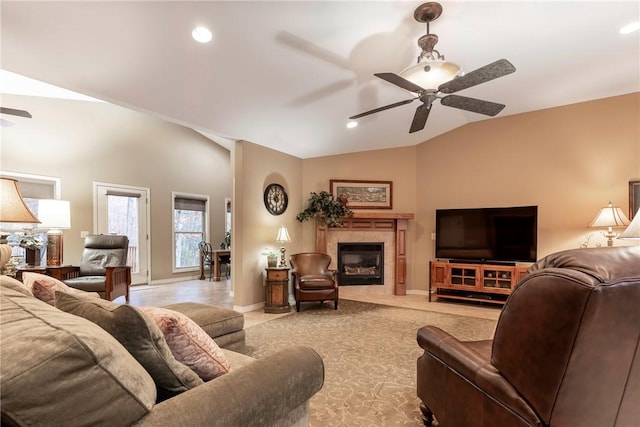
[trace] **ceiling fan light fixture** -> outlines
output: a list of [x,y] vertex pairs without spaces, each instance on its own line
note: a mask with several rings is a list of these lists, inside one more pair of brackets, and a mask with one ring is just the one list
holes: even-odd
[[454,63],[442,61],[430,61],[422,61],[415,65],[409,67],[399,73],[401,77],[429,91],[438,91],[438,87],[442,84],[451,80],[459,76],[463,75],[462,69]]

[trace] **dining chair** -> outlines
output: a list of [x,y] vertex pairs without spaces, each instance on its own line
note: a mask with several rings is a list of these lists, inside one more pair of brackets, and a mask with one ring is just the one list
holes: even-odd
[[213,261],[212,256],[213,252],[211,244],[203,241],[202,240],[199,244],[200,257],[201,257],[204,268],[209,267],[209,280],[211,281],[213,278]]

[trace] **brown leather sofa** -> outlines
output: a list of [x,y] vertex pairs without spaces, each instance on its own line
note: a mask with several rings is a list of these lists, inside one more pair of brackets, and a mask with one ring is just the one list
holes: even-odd
[[296,307],[296,311],[300,312],[300,306],[302,302],[325,301],[334,301],[334,309],[338,309],[338,300],[339,296],[338,285],[336,278],[336,271],[328,269],[332,259],[329,255],[321,253],[298,253],[290,256],[290,263],[292,267],[292,274]]
[[434,326],[425,326],[418,331],[417,340],[424,353],[417,361],[417,390],[425,425],[430,426],[434,414],[440,426],[453,427],[551,426],[556,427],[637,427],[640,423],[640,246],[568,250],[550,255],[534,264],[509,297],[499,317],[493,340],[472,342],[462,342]]

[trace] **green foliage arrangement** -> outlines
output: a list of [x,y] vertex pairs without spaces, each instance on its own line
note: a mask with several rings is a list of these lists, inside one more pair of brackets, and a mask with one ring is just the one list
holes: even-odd
[[301,222],[306,221],[313,217],[317,217],[321,224],[333,227],[341,227],[343,224],[343,217],[349,217],[353,216],[353,211],[348,208],[346,198],[334,198],[332,194],[322,190],[321,193],[311,192],[308,202],[308,207],[297,215],[296,219]]
[[43,240],[34,233],[30,232],[24,232],[20,239],[19,246],[26,249],[32,250],[41,249],[44,245]]

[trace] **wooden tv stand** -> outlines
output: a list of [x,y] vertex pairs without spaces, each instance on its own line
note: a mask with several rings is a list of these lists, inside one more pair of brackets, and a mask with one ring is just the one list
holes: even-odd
[[444,261],[430,261],[429,299],[431,303],[432,292],[434,288],[436,298],[484,302],[503,305],[516,284],[527,272],[529,265],[506,265],[459,263]]

